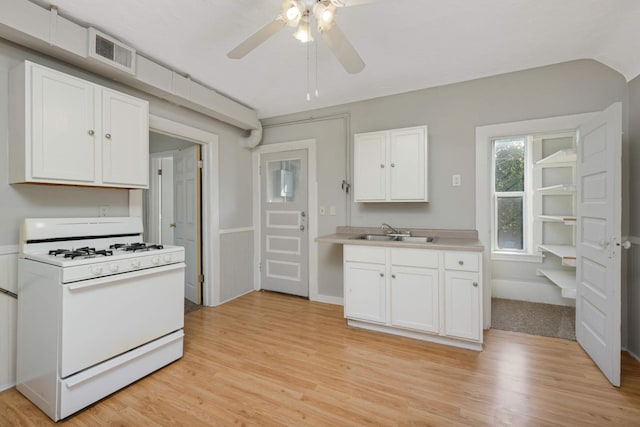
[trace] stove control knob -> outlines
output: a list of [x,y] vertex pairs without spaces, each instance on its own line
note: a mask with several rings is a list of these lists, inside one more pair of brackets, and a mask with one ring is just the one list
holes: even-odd
[[159,257],[153,257],[151,260],[152,264],[154,265],[158,265],[160,261]]
[[91,268],[91,272],[96,276],[102,274],[102,266],[98,266],[100,265],[96,266],[92,266]]
[[115,264],[110,264],[109,267],[110,271],[113,272],[117,272],[119,269],[119,265]]
[[139,268],[141,264],[140,260],[135,260],[131,262],[131,266],[134,268]]
[[164,255],[163,260],[166,264],[167,263],[171,262],[171,256],[169,255]]

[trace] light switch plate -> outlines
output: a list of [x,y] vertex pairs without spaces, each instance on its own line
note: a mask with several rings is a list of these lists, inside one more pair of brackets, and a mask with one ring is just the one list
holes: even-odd
[[330,206],[329,213],[329,215],[334,216],[336,215],[336,206]]
[[461,175],[457,174],[453,175],[452,176],[452,185],[455,186],[461,186]]

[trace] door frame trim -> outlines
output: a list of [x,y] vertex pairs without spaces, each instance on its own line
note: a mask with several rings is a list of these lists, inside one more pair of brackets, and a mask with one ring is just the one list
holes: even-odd
[[[203,295],[202,302],[203,306],[216,306],[221,303],[220,288],[220,244],[219,221],[219,138],[217,134],[213,133],[155,115],[149,114],[149,131],[171,136],[201,145],[203,162],[202,173],[202,226],[201,233],[203,274],[205,278],[202,289]],[[129,216],[142,217],[142,190],[129,190]]]
[[318,285],[318,246],[315,240],[318,230],[318,219],[316,215],[318,202],[317,161],[316,139],[306,139],[287,142],[264,145],[259,146],[253,150],[252,157],[253,181],[253,222],[255,231],[254,236],[254,259],[258,262],[254,270],[254,289],[259,290],[261,286],[259,265],[262,261],[260,255],[262,231],[260,218],[261,206],[261,184],[259,171],[261,155],[267,153],[275,153],[302,149],[306,149],[308,154],[308,168],[307,172],[308,194],[308,231],[307,235],[308,245],[309,300],[314,301],[326,302],[324,298],[319,294]]

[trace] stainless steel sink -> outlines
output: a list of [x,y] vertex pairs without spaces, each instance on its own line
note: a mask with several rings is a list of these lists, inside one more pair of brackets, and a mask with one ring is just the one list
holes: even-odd
[[437,237],[433,237],[429,236],[428,237],[418,236],[400,236],[402,237],[398,237],[398,240],[403,242],[412,243],[433,243],[437,241]]
[[366,235],[362,235],[354,237],[353,239],[365,240],[374,241],[392,241],[397,240],[395,236],[384,235],[370,234],[364,234]]
[[379,235],[381,234],[366,234],[353,237],[353,239],[361,240],[376,241],[394,241],[410,243],[433,243],[437,241],[437,237],[409,236]]

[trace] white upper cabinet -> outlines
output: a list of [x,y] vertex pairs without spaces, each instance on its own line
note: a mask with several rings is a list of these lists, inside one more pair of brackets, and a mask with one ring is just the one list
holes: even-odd
[[356,134],[354,138],[354,196],[356,202],[428,202],[427,179],[428,166],[427,161],[427,126],[408,128],[366,133]]
[[10,98],[10,183],[42,183],[133,188],[148,188],[148,106],[147,102],[26,61],[11,71]]

